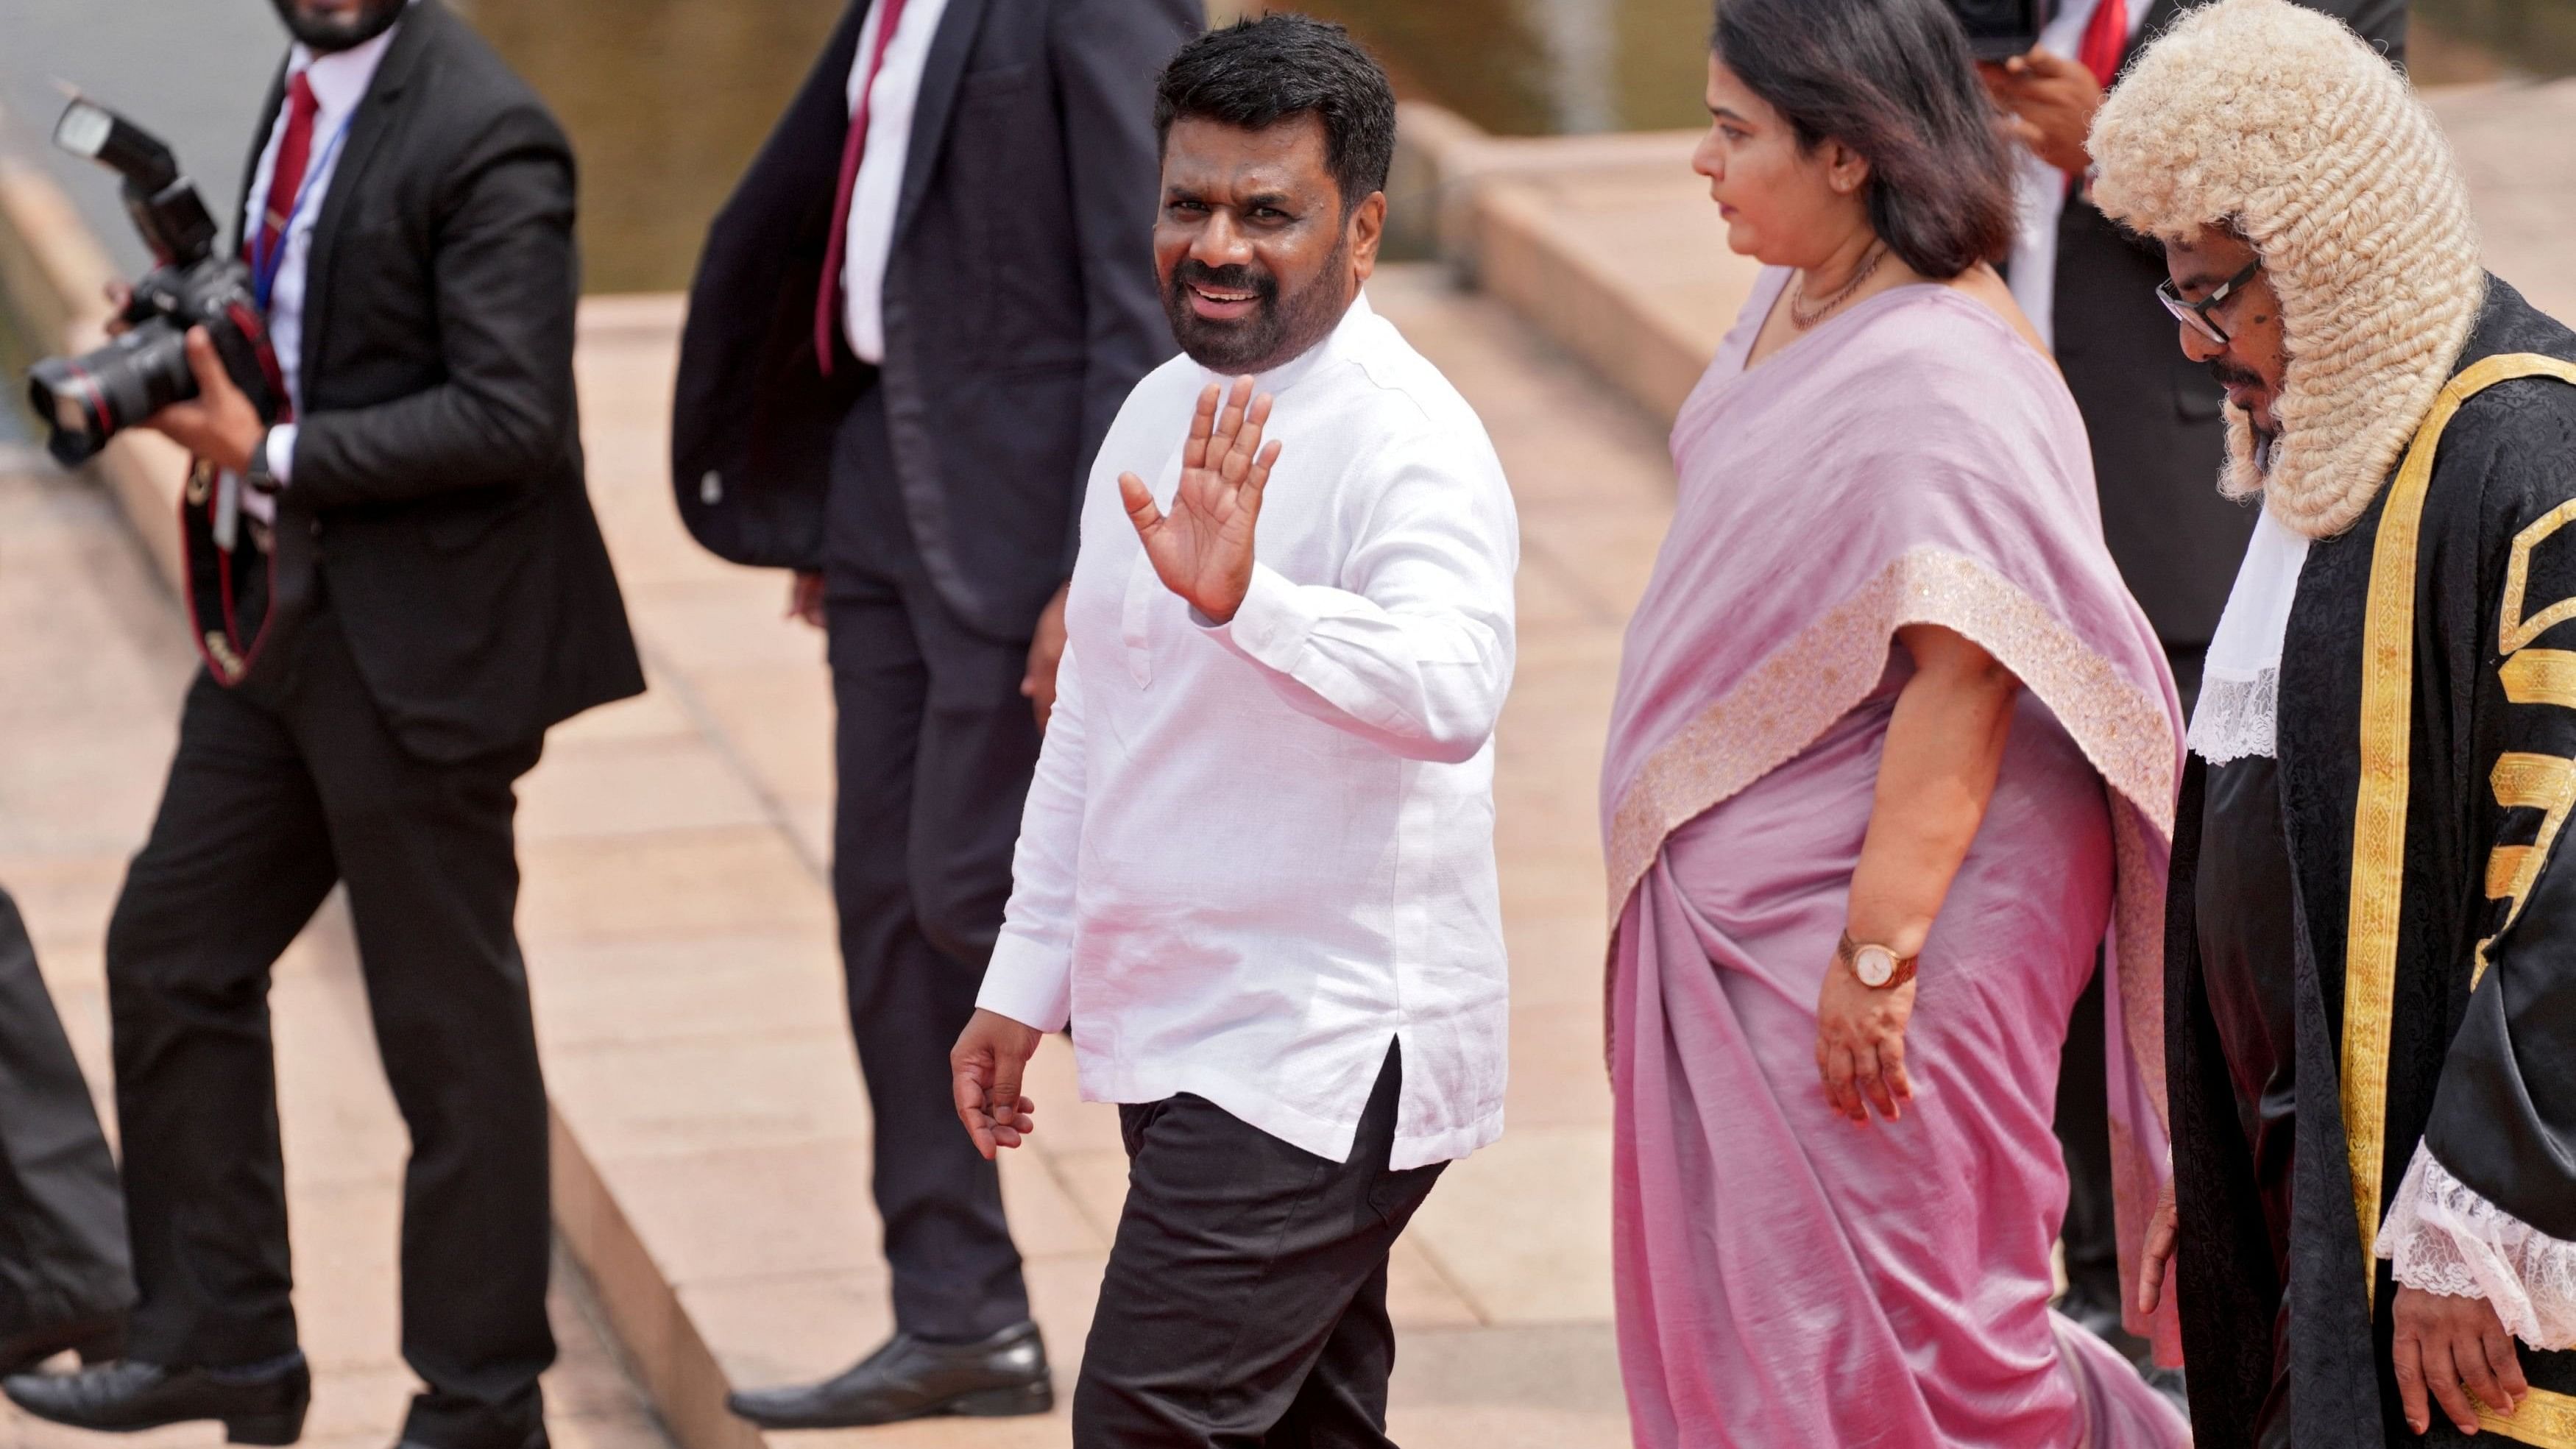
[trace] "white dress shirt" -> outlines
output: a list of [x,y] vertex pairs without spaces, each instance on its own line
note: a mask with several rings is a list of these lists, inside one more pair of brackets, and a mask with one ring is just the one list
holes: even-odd
[[[301,42],[292,47],[286,78],[304,74],[318,102],[299,207],[284,234],[267,315],[267,327],[288,395],[298,415],[302,412],[300,367],[302,322],[313,233],[344,147],[347,129],[400,25],[396,25],[350,49],[317,56]],[[257,162],[245,200],[244,237],[253,241],[260,237],[264,210],[292,108],[282,102]],[[297,425],[292,420],[270,429],[266,444],[268,468],[282,486],[290,481]],[[242,491],[244,509],[265,521],[273,518],[274,500],[249,489]]]
[[1085,1099],[1140,1103],[1191,1092],[1294,1147],[1344,1161],[1392,1040],[1401,1043],[1402,1087],[1391,1165],[1399,1169],[1462,1156],[1500,1134],[1506,1071],[1507,977],[1492,837],[1493,728],[1513,672],[1517,516],[1500,464],[1474,411],[1362,296],[1324,343],[1258,379],[1276,400],[1267,435],[1284,449],[1264,496],[1251,589],[1231,622],[1212,627],[1159,581],[1120,502],[1118,474],[1136,472],[1169,510],[1194,402],[1214,374],[1179,356],[1142,379],[1121,409],[1091,470],[1067,612],[1068,645],[1016,852],[1014,889],[979,1005],[1046,1031],[1070,1026]]
[[[2053,299],[2059,223],[2067,197],[2068,174],[2045,162],[2018,141],[2013,143],[2017,155],[2016,186],[2020,225],[2009,265],[2008,287],[2045,344],[2053,348]],[[2068,0],[2042,31],[2036,48],[2074,59],[2100,0]],[[2130,39],[2134,40],[2153,0],[2126,0]]]
[[[868,129],[851,197],[842,274],[845,334],[855,356],[870,363],[882,362],[884,352],[882,287],[891,249],[918,95],[931,44],[947,7],[947,0],[908,0],[869,93]],[[861,83],[879,36],[886,0],[874,0],[863,23],[847,88],[850,113],[856,114]]]

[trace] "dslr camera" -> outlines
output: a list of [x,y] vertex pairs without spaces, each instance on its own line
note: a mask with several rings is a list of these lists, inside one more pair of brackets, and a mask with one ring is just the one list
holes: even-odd
[[205,326],[228,374],[267,420],[274,420],[284,391],[248,266],[215,250],[220,229],[168,145],[101,104],[75,97],[54,128],[53,141],[65,151],[100,162],[121,174],[123,202],[157,265],[136,282],[123,318],[130,328],[84,356],[44,358],[29,370],[29,397],[38,415],[49,423],[48,451],[65,466],[76,466],[95,456],[115,433],[199,392],[183,343],[190,328]]
[[2057,11],[2056,0],[1948,0],[1969,40],[1974,58],[1979,61],[1999,61],[2030,52]]

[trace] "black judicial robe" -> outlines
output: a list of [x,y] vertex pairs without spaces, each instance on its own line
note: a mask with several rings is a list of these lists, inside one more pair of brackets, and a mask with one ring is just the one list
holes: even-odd
[[[2392,1274],[2366,1250],[2420,1143],[2475,1192],[2549,1236],[2576,1242],[2576,867],[2560,836],[2576,794],[2576,384],[2527,375],[2471,391],[2435,439],[2428,474],[2401,468],[2350,532],[2310,546],[2291,613],[2279,682],[2277,760],[2295,903],[2296,1099],[2289,1283],[2278,1281],[2202,973],[2193,900],[2206,770],[2193,760],[2179,802],[2168,918],[2168,1070],[2181,1241],[2176,1270],[2196,1439],[2202,1449],[2247,1445],[2270,1376],[2272,1327],[2284,1288],[2290,1297],[2289,1376],[2298,1446],[2340,1449],[2461,1440],[2437,1407],[2427,1437],[2406,1428],[2390,1363]],[[2488,297],[2427,432],[2453,397],[2530,355],[2576,364],[2576,335],[2491,277]],[[2576,1448],[2576,1352],[2520,1349],[2534,1394],[2512,1421],[2490,1417],[2480,1438]]]

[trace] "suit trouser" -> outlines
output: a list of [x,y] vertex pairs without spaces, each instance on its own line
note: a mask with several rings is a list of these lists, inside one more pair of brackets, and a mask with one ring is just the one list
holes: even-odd
[[132,1300],[124,1211],[117,1176],[88,1088],[39,971],[34,949],[13,899],[0,890],[0,1339],[123,1310]]
[[1392,1047],[1345,1162],[1332,1162],[1286,1144],[1191,1094],[1120,1109],[1131,1166],[1128,1192],[1085,1353],[1073,1408],[1075,1449],[1391,1449],[1383,1427],[1396,1342],[1386,1303],[1389,1252],[1446,1164],[1390,1170],[1402,1064]]
[[1013,849],[1041,738],[1028,701],[1019,694],[1030,641],[993,641],[965,627],[939,597],[917,558],[902,516],[878,392],[866,391],[842,431],[832,504],[858,545],[837,549],[827,576],[827,631],[837,717],[834,876],[850,1023],[873,1115],[872,1176],[899,1330],[953,1343],[983,1338],[1030,1317],[1021,1264],[1004,1214],[997,1168],[978,1154],[956,1116],[947,1054],[971,1016],[1010,892]]
[[138,1301],[129,1346],[135,1359],[166,1364],[244,1366],[283,1356],[297,1346],[267,993],[272,965],[338,882],[346,885],[378,1050],[411,1139],[401,1234],[403,1355],[429,1387],[414,1403],[406,1436],[445,1449],[518,1449],[540,1421],[538,1378],[555,1354],[545,1307],[550,1248],[547,1117],[522,959],[515,937],[514,781],[536,762],[543,741],[458,764],[430,764],[407,751],[367,690],[332,610],[321,607],[291,637],[286,675],[268,686],[227,691],[201,672],[186,698],[175,759],[151,836],[131,867],[109,928],[107,967]]

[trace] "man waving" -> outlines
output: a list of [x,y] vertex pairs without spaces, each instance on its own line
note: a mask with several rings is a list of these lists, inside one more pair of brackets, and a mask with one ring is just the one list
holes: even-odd
[[1154,243],[1166,310],[1185,353],[1147,376],[1127,399],[1093,466],[1067,612],[1069,643],[1017,850],[1014,891],[978,1006],[954,1053],[959,1113],[981,1149],[1017,1145],[1034,1124],[1021,1073],[1043,1032],[1071,1027],[1085,1097],[1120,1103],[1131,1182],[1075,1397],[1075,1444],[1127,1448],[1257,1442],[1381,1443],[1393,1337],[1385,1305],[1388,1251],[1444,1164],[1501,1132],[1507,989],[1492,846],[1492,729],[1511,677],[1517,525],[1507,485],[1479,420],[1361,294],[1382,233],[1395,110],[1383,73],[1337,27],[1277,14],[1193,41],[1161,78],[1162,196]]

